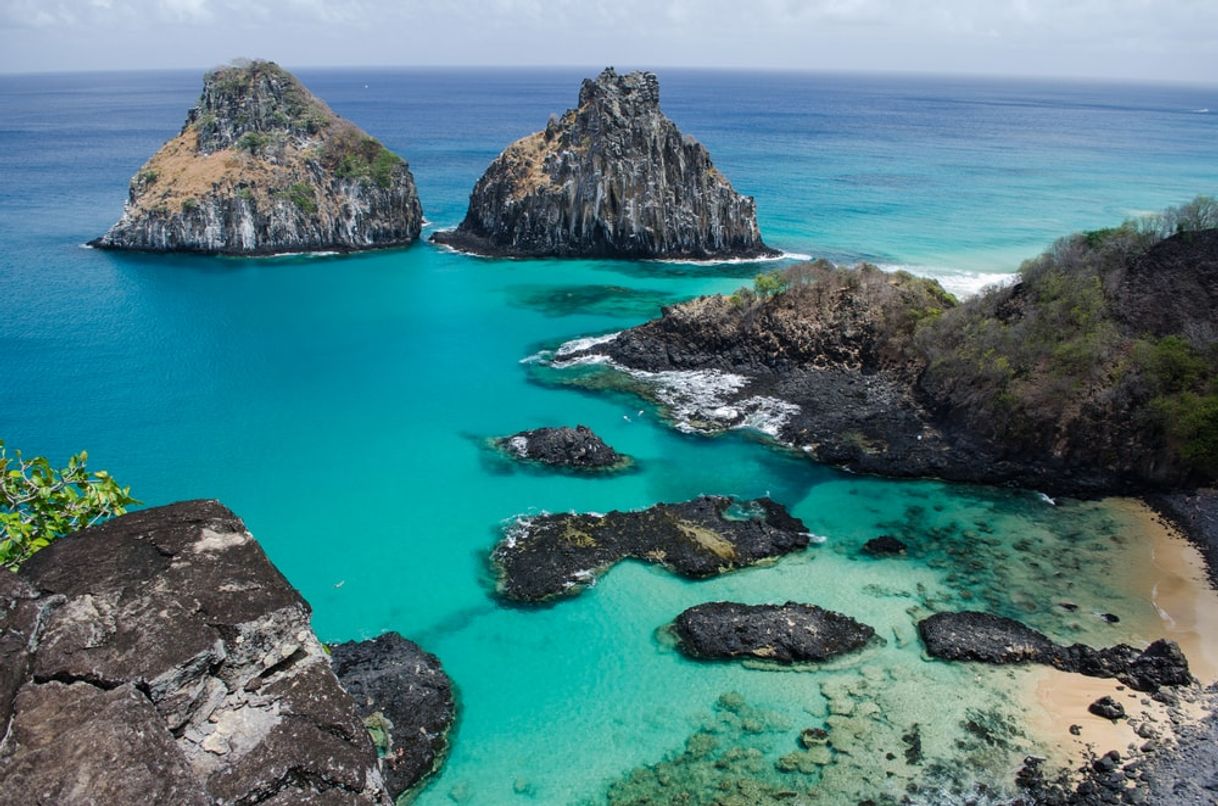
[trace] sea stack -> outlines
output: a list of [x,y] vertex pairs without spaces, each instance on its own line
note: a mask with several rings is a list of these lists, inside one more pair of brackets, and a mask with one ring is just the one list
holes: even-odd
[[244,255],[316,251],[349,251],[409,244],[418,238],[423,217],[413,178],[406,162],[352,123],[337,116],[291,74],[271,61],[242,62],[208,72],[198,106],[190,110],[181,132],[162,147],[133,177],[122,218],[92,246],[111,249]]
[[752,198],[739,194],[713,164],[705,147],[682,132],[660,111],[658,78],[648,71],[621,75],[607,67],[597,78],[583,81],[577,107],[551,120],[544,130],[512,143],[489,167],[473,189],[467,214],[457,229],[434,234],[433,241],[485,256],[654,259],[713,259],[770,257],[779,254],[762,243]]

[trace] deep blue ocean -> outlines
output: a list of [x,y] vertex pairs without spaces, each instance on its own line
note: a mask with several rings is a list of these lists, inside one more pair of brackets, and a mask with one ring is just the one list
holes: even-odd
[[[462,256],[427,245],[355,256],[243,260],[106,253],[81,248],[120,216],[129,177],[181,124],[201,85],[193,71],[0,76],[0,436],[12,447],[62,460],[81,448],[149,505],[196,497],[218,498],[243,517],[270,556],[313,606],[315,630],[328,642],[398,630],[439,656],[460,689],[461,715],[448,764],[418,803],[603,803],[607,787],[633,769],[644,792],[662,759],[674,761],[668,776],[732,774],[822,794],[825,803],[986,781],[1000,788],[1013,760],[1041,748],[1033,731],[1012,731],[1008,749],[972,749],[961,726],[980,713],[1021,725],[1027,677],[936,664],[922,658],[910,614],[980,602],[1067,638],[1107,642],[1156,638],[1157,612],[1137,583],[1120,581],[1139,551],[1126,510],[1101,501],[1046,504],[1033,493],[851,477],[778,452],[746,432],[711,439],[673,432],[641,401],[539,385],[521,359],[570,338],[620,329],[656,316],[661,305],[702,293],[732,291],[764,267],[594,261],[498,261]],[[909,267],[964,295],[1008,274],[1059,236],[1218,192],[1218,88],[950,78],[661,70],[662,106],[684,131],[700,139],[737,190],[755,196],[764,240],[792,254]],[[491,595],[487,553],[514,516],[541,511],[632,509],[702,494],[773,495],[826,541],[776,564],[701,583],[681,582],[652,567],[624,563],[579,598],[537,611],[501,607]],[[475,180],[500,149],[575,103],[579,82],[598,68],[545,70],[298,70],[299,77],[320,97],[409,161],[430,224],[455,226]],[[887,643],[817,672],[790,673],[683,661],[656,632],[686,606],[718,598],[814,601],[875,625]],[[505,465],[484,448],[486,438],[536,426],[585,423],[639,462],[637,472],[610,479],[555,476]],[[794,749],[799,728],[824,724],[841,734],[840,750],[815,771],[778,772],[774,760]],[[935,536],[933,547],[907,563],[859,559],[858,545],[882,531]],[[687,739],[699,729],[749,753],[743,767],[679,764]],[[926,754],[960,780],[926,780],[925,768],[888,768],[910,724],[920,724]],[[1068,578],[1026,560],[1028,540],[1043,557],[1071,551],[1089,557]],[[727,691],[741,694],[751,717],[717,704]],[[1064,595],[1083,605],[1075,615],[1045,605]],[[1087,614],[1119,609],[1123,620],[1112,626]]]

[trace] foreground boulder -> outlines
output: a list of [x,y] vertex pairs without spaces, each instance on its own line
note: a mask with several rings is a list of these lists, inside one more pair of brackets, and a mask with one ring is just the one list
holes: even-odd
[[376,749],[350,695],[342,688],[309,625],[309,606],[274,567],[237,517],[215,501],[193,501],[137,512],[62,539],[35,555],[0,591],[6,622],[0,680],[0,712],[7,732],[0,746],[0,803],[81,803],[85,793],[99,803],[388,803],[397,792],[385,786]]
[[437,658],[395,633],[387,633],[373,640],[337,644],[330,647],[332,666],[341,684],[355,700],[357,711],[376,741],[388,790],[395,794],[406,791],[439,767],[448,748],[448,733],[455,717],[455,704],[452,683],[444,673]]
[[728,602],[711,602],[684,610],[672,623],[671,630],[677,639],[677,648],[684,654],[695,659],[724,659],[755,658],[783,664],[823,661],[860,649],[875,636],[874,629],[847,616],[812,605],[791,602],[781,605],[751,605]]
[[696,579],[709,577],[806,548],[810,538],[805,525],[768,497],[738,504],[728,497],[708,496],[677,504],[661,504],[639,511],[602,514],[558,514],[519,519],[492,552],[492,563],[498,575],[497,591],[507,599],[523,602],[538,602],[557,597],[575,595],[594,582],[598,575],[625,558],[633,558],[658,564],[684,577]]
[[456,230],[434,234],[433,240],[462,250],[490,256],[544,257],[689,258],[751,258],[778,255],[761,241],[752,198],[739,195],[712,163],[705,147],[682,133],[659,109],[659,82],[653,73],[637,72],[622,76],[609,67],[596,78],[583,81],[577,107],[550,121],[546,129],[511,144],[488,168],[472,191],[467,215]]
[[208,72],[198,106],[191,110],[179,135],[166,143],[133,177],[123,217],[92,245],[100,248],[247,255],[325,250],[344,251],[404,245],[418,239],[423,217],[412,174],[405,162],[355,125],[338,117],[289,73],[272,62],[256,61]]
[[579,470],[609,470],[622,468],[629,464],[629,458],[618,453],[586,426],[580,425],[574,428],[566,427],[545,427],[519,433],[494,440],[495,445],[512,457],[551,466]]
[[981,662],[999,665],[1029,663],[1048,665],[1065,671],[1103,678],[1114,678],[1138,691],[1153,692],[1160,688],[1187,685],[1195,682],[1189,670],[1187,660],[1174,641],[1157,640],[1142,651],[1124,644],[1098,649],[1081,644],[1063,646],[1018,621],[985,613],[967,611],[954,613],[938,613],[918,623],[918,630],[929,656],[944,660]]

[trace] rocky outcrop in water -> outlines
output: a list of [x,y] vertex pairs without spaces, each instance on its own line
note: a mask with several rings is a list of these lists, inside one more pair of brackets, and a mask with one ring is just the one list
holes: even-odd
[[512,457],[551,466],[579,470],[606,470],[619,469],[630,463],[629,458],[619,454],[590,429],[582,425],[575,427],[545,427],[523,432],[494,440],[495,445]]
[[[819,461],[866,473],[1021,486],[1065,493],[1102,494],[1143,492],[1208,482],[1218,475],[1218,322],[1209,304],[1212,267],[1218,264],[1218,230],[1185,231],[1165,238],[1129,227],[1068,237],[1023,269],[1019,282],[959,303],[932,282],[867,266],[836,268],[824,261],[789,268],[731,296],[706,297],[663,309],[661,317],[613,336],[573,341],[556,351],[550,367],[582,367],[565,382],[613,389],[612,372],[622,376],[615,388],[639,391],[657,401],[681,430],[710,433],[740,427],[757,429]],[[1160,278],[1165,287],[1193,295],[1187,302],[1156,288]],[[597,376],[586,368],[598,363],[607,369]]]
[[100,248],[241,255],[318,251],[349,251],[409,244],[420,236],[422,213],[411,172],[405,162],[353,124],[338,117],[291,74],[271,62],[258,61],[214,70],[206,75],[198,106],[191,110],[179,135],[165,144],[133,177],[123,217],[92,245]]
[[472,191],[467,215],[456,230],[434,234],[433,240],[464,251],[493,256],[535,257],[680,258],[754,258],[779,254],[761,242],[752,198],[739,195],[712,163],[706,148],[681,132],[659,109],[659,82],[653,73],[637,72],[622,76],[609,67],[597,77],[583,82],[577,107],[550,121],[545,129],[511,144],[489,167]]
[[[30,559],[18,575],[0,574],[0,718],[0,802],[140,804],[388,803],[397,790],[386,788],[374,744],[351,696],[343,689],[309,624],[310,608],[270,562],[239,519],[215,501],[193,501],[137,512],[59,540]],[[403,684],[410,685],[409,667],[403,667]]]
[[1138,691],[1153,692],[1164,686],[1182,686],[1194,683],[1187,661],[1179,647],[1173,641],[1157,640],[1141,651],[1124,644],[1098,649],[1081,644],[1063,646],[1018,621],[985,613],[964,611],[955,613],[938,613],[918,623],[918,631],[929,655],[942,660],[983,662],[997,665],[1031,663],[1047,665],[1066,671],[1101,678],[1115,678]]
[[439,767],[448,749],[448,735],[455,718],[455,703],[452,683],[444,673],[437,658],[395,633],[387,633],[373,640],[338,644],[330,646],[330,660],[340,683],[355,700],[357,711],[374,737],[388,791],[395,795],[410,789]]
[[749,658],[784,664],[824,661],[856,650],[867,644],[875,635],[874,629],[847,616],[812,605],[791,602],[781,605],[751,605],[728,602],[711,602],[690,608],[682,612],[671,625],[671,631],[677,639],[677,648],[684,654],[695,659],[714,660]]
[[598,514],[553,514],[520,519],[493,550],[491,559],[498,576],[497,591],[507,599],[522,602],[538,602],[579,593],[608,568],[627,557],[658,564],[688,579],[707,578],[806,548],[810,539],[805,525],[768,497],[740,503],[726,497],[707,496],[683,503],[661,504],[639,511]]

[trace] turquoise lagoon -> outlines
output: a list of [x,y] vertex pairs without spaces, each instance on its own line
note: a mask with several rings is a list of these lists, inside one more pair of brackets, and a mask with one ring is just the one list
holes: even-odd
[[[1021,618],[1063,640],[1144,641],[1156,636],[1154,604],[1121,574],[1139,554],[1140,524],[1106,502],[1046,502],[1036,493],[856,477],[811,464],[741,431],[713,439],[673,432],[640,400],[539,384],[524,358],[573,337],[621,329],[649,318],[670,301],[739,287],[761,267],[591,261],[507,261],[472,258],[424,245],[358,256],[246,260],[105,254],[79,247],[118,217],[128,176],[177,128],[198,90],[198,75],[181,73],[0,76],[0,435],[15,447],[60,458],[82,447],[151,505],[192,497],[218,498],[243,517],[275,562],[313,605],[316,631],[331,642],[398,630],[440,656],[459,689],[461,713],[446,768],[418,797],[418,804],[565,804],[645,798],[666,802],[662,781],[692,780],[745,800],[782,787],[827,804],[908,792],[930,804],[987,782],[999,797],[1016,763],[1042,741],[1025,726],[1027,675],[925,661],[913,625],[932,609],[980,607]],[[963,293],[999,278],[1062,234],[1218,191],[1218,124],[1216,88],[823,75],[662,71],[663,105],[680,126],[703,141],[736,188],[756,196],[765,239],[787,252],[907,266]],[[581,596],[544,609],[507,608],[494,599],[486,554],[514,516],[541,511],[633,509],[707,493],[775,497],[825,540],[775,564],[693,584],[643,564],[622,563]],[[429,222],[454,226],[476,177],[501,147],[569,105],[585,71],[299,71],[318,95],[411,160]],[[658,630],[686,606],[714,599],[815,602],[873,624],[884,642],[823,668],[794,672],[685,661]],[[507,464],[484,448],[486,437],[556,423],[586,424],[638,461],[636,471],[607,479],[547,474]],[[791,758],[800,729],[829,724],[835,740],[827,765]],[[865,560],[858,547],[879,533],[903,534],[915,549],[907,560]],[[915,766],[904,757],[915,724],[925,759]]]

